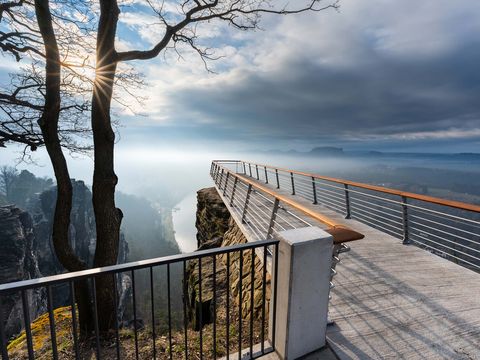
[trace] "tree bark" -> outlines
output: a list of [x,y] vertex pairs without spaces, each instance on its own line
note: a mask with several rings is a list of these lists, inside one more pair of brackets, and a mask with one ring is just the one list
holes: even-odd
[[[92,192],[93,196],[93,204],[96,221],[96,232],[97,238],[94,262],[94,268],[116,264],[118,255],[120,227],[123,214],[115,205],[115,188],[118,180],[114,170],[114,147],[115,135],[111,125],[110,113],[114,82],[117,64],[117,57],[114,44],[119,13],[119,9],[116,0],[100,0],[100,6],[101,12],[98,26],[96,74],[92,102],[92,124],[94,147],[94,168]],[[111,329],[115,325],[114,308],[115,310],[114,296],[113,275],[98,277],[96,288],[100,330],[105,331]]]

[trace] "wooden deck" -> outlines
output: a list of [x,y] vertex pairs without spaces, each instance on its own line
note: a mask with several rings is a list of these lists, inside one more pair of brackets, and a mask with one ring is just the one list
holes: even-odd
[[334,279],[335,286],[330,305],[330,317],[335,323],[328,328],[327,336],[329,345],[340,359],[480,359],[480,275],[412,245],[402,245],[401,241],[355,220],[345,220],[342,215],[283,191],[274,189],[285,196],[290,196],[300,203],[313,209],[366,235],[365,239],[349,243],[352,251],[341,255],[341,262],[337,267],[338,274]]

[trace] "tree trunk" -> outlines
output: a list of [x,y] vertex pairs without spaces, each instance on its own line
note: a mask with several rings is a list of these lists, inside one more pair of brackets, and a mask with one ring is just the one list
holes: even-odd
[[[119,9],[115,0],[100,0],[101,13],[98,28],[96,73],[92,103],[92,125],[94,145],[94,170],[92,191],[93,195],[93,204],[96,221],[96,232],[97,238],[94,262],[94,268],[116,264],[118,255],[120,226],[122,218],[122,213],[115,205],[115,188],[118,180],[114,170],[114,147],[115,135],[111,125],[110,112],[114,81],[117,63],[117,57],[114,44],[117,24],[119,13]],[[113,275],[97,277],[97,299],[100,329],[104,331],[112,329],[115,324],[114,309],[115,309],[114,296]]]
[[[76,256],[69,241],[69,235],[70,215],[72,207],[72,187],[66,160],[63,153],[58,133],[58,126],[60,111],[60,87],[61,67],[58,47],[52,23],[52,18],[48,0],[35,0],[35,8],[38,25],[45,45],[46,65],[46,83],[45,106],[39,122],[46,148],[52,164],[57,184],[57,196],[53,222],[52,239],[56,255],[61,264],[69,271],[77,271],[86,269],[87,265]],[[92,329],[91,308],[89,302],[88,291],[85,291],[85,284],[77,284],[76,300],[80,316],[79,320],[81,330]]]

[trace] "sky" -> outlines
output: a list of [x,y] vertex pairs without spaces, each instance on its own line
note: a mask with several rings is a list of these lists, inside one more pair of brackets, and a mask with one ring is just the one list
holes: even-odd
[[[207,73],[197,55],[185,52],[184,59],[178,60],[175,54],[135,65],[146,77],[148,84],[143,93],[147,98],[135,115],[122,114],[121,141],[133,145],[172,146],[181,144],[182,148],[285,149],[307,150],[316,146],[336,146],[351,150],[413,151],[430,152],[479,152],[480,138],[480,35],[480,2],[476,0],[402,0],[373,0],[369,1],[341,0],[339,11],[334,10],[291,16],[267,16],[262,19],[261,31],[241,32],[223,24],[214,23],[200,29],[201,44],[212,47],[222,58],[209,64],[215,74]],[[140,6],[123,10],[119,46],[132,47],[140,33],[142,47],[154,44],[157,39],[148,10]]]
[[[209,23],[199,27],[199,44],[212,48],[220,58],[207,64],[213,72],[207,72],[199,56],[185,48],[180,59],[173,50],[150,61],[137,61],[131,64],[145,76],[146,86],[136,91],[146,100],[132,105],[134,111],[118,108],[115,112],[120,121],[117,149],[121,153],[177,150],[214,152],[276,149],[305,151],[318,146],[338,146],[350,151],[361,150],[428,152],[479,152],[480,138],[480,0],[372,0],[368,1],[340,0],[340,10],[330,9],[322,12],[288,16],[264,16],[258,30],[244,33],[221,22]],[[144,0],[131,0],[130,5],[122,8],[116,45],[119,50],[152,47],[163,33],[155,16]],[[13,68],[6,60],[0,64],[0,80]],[[0,159],[13,159],[18,149],[1,150]],[[176,1],[166,1],[167,7],[174,13]],[[301,4],[303,0],[295,0],[290,6]]]

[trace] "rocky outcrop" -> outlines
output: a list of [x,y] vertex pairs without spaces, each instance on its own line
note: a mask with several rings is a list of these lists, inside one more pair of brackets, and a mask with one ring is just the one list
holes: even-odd
[[219,196],[215,188],[206,188],[197,192],[197,214],[196,218],[197,238],[197,245],[199,249],[206,249],[220,246],[223,239],[223,236],[228,229],[229,224],[230,214],[228,210]]
[[[28,200],[29,210],[33,215],[14,206],[8,206],[0,207],[0,283],[4,283],[58,274],[66,272],[56,257],[51,238],[56,197],[56,189],[52,187]],[[83,181],[72,180],[73,192],[73,202],[69,235],[72,247],[81,259],[92,267],[96,239],[95,228],[95,219],[91,200],[92,194]],[[7,324],[7,337],[19,332],[23,325],[21,311],[22,312],[20,294],[7,297],[6,305],[2,309],[4,313],[4,319],[8,319]],[[32,319],[45,311],[46,297],[44,288],[33,291],[27,291],[30,308],[30,315]],[[54,288],[53,301],[53,306],[58,307],[70,304],[70,292],[68,286],[58,286]],[[120,274],[119,279],[119,299],[124,299],[131,289],[131,282],[128,274]],[[119,263],[128,262],[129,248],[123,232],[120,236]],[[121,309],[128,305],[121,303]],[[125,314],[120,308],[119,314]]]
[[[95,219],[91,201],[92,195],[90,191],[83,181],[72,180],[73,196],[71,218],[71,222],[69,230],[69,236],[72,248],[79,257],[90,266],[93,264],[93,256],[95,249]],[[60,273],[65,271],[56,258],[51,239],[56,198],[56,187],[50,189],[45,191],[38,196],[31,210],[34,214],[35,224],[35,247],[39,256],[39,267],[42,275],[46,276]],[[120,259],[123,263],[126,259]]]
[[[191,261],[188,265],[186,290],[187,306],[190,323],[194,329],[198,330],[200,309],[202,313],[203,324],[207,324],[213,320],[213,278],[215,274],[216,286],[216,299],[217,305],[223,303],[226,293],[230,295],[238,308],[240,290],[242,294],[242,318],[248,318],[251,313],[251,292],[252,281],[251,277],[252,259],[251,251],[245,251],[243,255],[242,281],[240,286],[240,252],[234,252],[229,255],[230,275],[228,283],[230,288],[226,289],[227,281],[227,255],[217,256],[215,272],[213,270],[213,261],[211,257],[203,258],[201,272],[197,261]],[[207,188],[197,192],[198,203],[196,225],[199,250],[204,249],[246,243],[247,240],[231,216],[228,210],[219,196],[215,188]],[[254,254],[254,307],[253,312],[255,318],[261,317],[263,292],[262,290],[263,262]],[[268,302],[270,295],[270,277],[267,273],[266,290],[266,297]],[[199,283],[200,273],[202,279],[201,298],[199,294]]]
[[[34,239],[35,239],[33,222],[31,216],[26,212],[14,206],[2,206],[0,210],[0,283],[5,283],[36,278],[41,276],[38,266],[37,260],[38,258],[34,250]],[[21,330],[22,326],[21,320],[23,317],[21,293],[13,293],[12,295],[3,297],[2,302],[3,319],[6,321],[6,333],[7,337],[17,333]],[[46,307],[46,298],[44,289],[36,289],[26,292],[29,308],[29,314],[33,319],[45,311]]]

